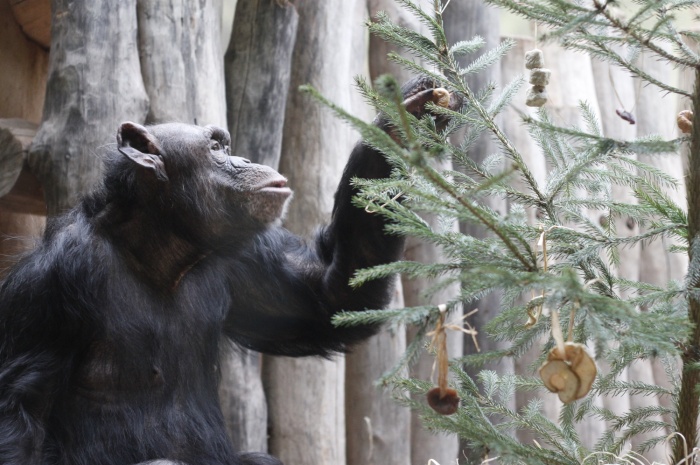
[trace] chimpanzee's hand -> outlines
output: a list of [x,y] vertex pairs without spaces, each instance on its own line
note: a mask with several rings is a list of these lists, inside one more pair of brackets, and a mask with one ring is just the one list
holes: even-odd
[[[462,98],[454,92],[449,92],[433,80],[426,77],[417,77],[405,83],[401,88],[404,99],[404,105],[407,111],[416,117],[419,118],[428,112],[425,105],[431,102],[439,106],[457,111],[462,106]],[[444,128],[447,123],[446,117],[436,115],[436,125],[439,130]]]

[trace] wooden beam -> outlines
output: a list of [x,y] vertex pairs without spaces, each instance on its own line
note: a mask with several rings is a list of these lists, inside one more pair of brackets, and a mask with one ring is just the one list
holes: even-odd
[[46,49],[50,48],[51,36],[51,0],[9,0],[13,13],[23,32],[32,40]]

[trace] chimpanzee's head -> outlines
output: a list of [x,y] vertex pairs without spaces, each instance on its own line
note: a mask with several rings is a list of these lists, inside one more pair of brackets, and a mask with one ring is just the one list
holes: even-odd
[[244,158],[230,155],[230,136],[226,130],[213,126],[202,127],[175,123],[163,124],[146,127],[130,122],[121,123],[117,134],[118,150],[130,163],[139,195],[146,195],[153,211],[174,217],[167,220],[200,223],[190,225],[217,236],[239,231],[264,227],[283,217],[292,192],[286,185],[286,179],[272,168],[252,163]]

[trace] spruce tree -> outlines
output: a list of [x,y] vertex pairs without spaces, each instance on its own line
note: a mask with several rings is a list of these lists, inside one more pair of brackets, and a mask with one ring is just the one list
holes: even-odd
[[[484,43],[479,37],[448,44],[441,19],[447,3],[437,0],[429,11],[408,0],[397,0],[428,28],[431,38],[393,23],[383,14],[367,24],[371,32],[409,51],[427,67],[420,66],[412,59],[393,54],[388,58],[463,98],[463,106],[457,111],[432,104],[432,114],[450,117],[448,127],[439,131],[432,116],[416,119],[402,107],[399,85],[388,75],[371,84],[359,78],[356,84],[366,100],[390,120],[399,141],[330,103],[311,88],[305,89],[362,132],[363,139],[383,153],[395,168],[390,180],[354,180],[359,190],[357,205],[391,219],[390,232],[419,238],[444,248],[448,261],[426,264],[403,261],[357,272],[352,285],[398,273],[435,279],[436,285],[427,294],[456,281],[461,283],[461,293],[443,306],[366,311],[340,315],[335,322],[340,325],[379,322],[416,325],[421,336],[407,350],[400,364],[380,381],[393,387],[400,401],[420,411],[430,429],[458,433],[473,449],[504,464],[642,463],[639,455],[622,458],[628,439],[640,433],[656,432],[635,454],[668,440],[666,430],[674,431],[670,463],[695,463],[693,448],[697,445],[698,389],[700,370],[700,207],[700,128],[687,126],[689,132],[673,140],[651,137],[619,141],[604,135],[594,113],[584,102],[580,106],[584,127],[563,127],[547,113],[546,105],[522,120],[548,161],[547,182],[537,182],[518,149],[496,123],[496,117],[526,83],[522,78],[498,88],[471,89],[464,78],[497,64],[514,44],[508,40],[462,67],[459,60],[476,52]],[[543,38],[624,68],[647,85],[692,99],[693,109],[700,103],[700,58],[687,44],[700,38],[699,34],[678,29],[673,16],[699,6],[698,0],[636,0],[624,16],[610,0],[486,0],[542,25]],[[507,350],[453,355],[449,365],[460,404],[455,414],[443,415],[407,394],[430,392],[431,381],[403,378],[401,368],[428,346],[445,363],[439,340],[451,310],[495,291],[502,294],[500,314],[477,335],[510,342]],[[671,282],[663,287],[617,277],[620,248],[671,238],[674,252],[688,254],[690,264],[685,282]],[[687,206],[676,204],[668,193],[679,181],[637,160],[636,155],[676,152],[689,145]],[[634,61],[642,50],[676,67],[693,70],[698,78],[692,93],[649,75]],[[532,347],[541,347],[542,380],[535,365],[529,377],[482,370],[474,380],[464,371],[504,357],[518,357]],[[592,402],[595,396],[624,395],[636,396],[669,396],[675,400],[674,408],[637,408],[619,415]],[[635,359],[663,359],[673,388],[668,389],[652,383],[622,381],[619,376]],[[417,215],[420,211],[479,225],[491,233],[488,238],[475,238],[447,229],[432,228]],[[591,416],[610,425],[593,448],[586,448],[576,433],[575,424]],[[484,131],[498,142],[501,152],[477,165],[469,157],[470,148]],[[537,390],[540,398],[516,412],[506,406],[516,390]],[[613,224],[618,217],[630,217],[646,229],[632,238],[618,234]],[[565,401],[557,422],[542,415],[542,405],[559,397]],[[610,196],[613,185],[626,186],[634,193],[635,203],[624,203]],[[492,196],[509,199],[509,212],[493,212],[483,201]],[[512,433],[520,428],[534,432],[537,444],[520,444]],[[443,172],[434,169],[431,160],[449,157],[459,170]],[[593,379],[584,350],[606,365]],[[591,221],[588,210],[604,212],[606,221]],[[673,425],[655,420],[660,414],[673,417]],[[538,219],[535,224],[526,220],[533,211]],[[464,127],[458,142],[450,137]]]

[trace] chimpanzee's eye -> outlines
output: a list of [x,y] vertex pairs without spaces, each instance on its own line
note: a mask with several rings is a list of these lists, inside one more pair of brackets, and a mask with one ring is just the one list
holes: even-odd
[[213,151],[217,151],[222,150],[222,148],[221,144],[217,141],[212,141],[210,144],[210,149]]

